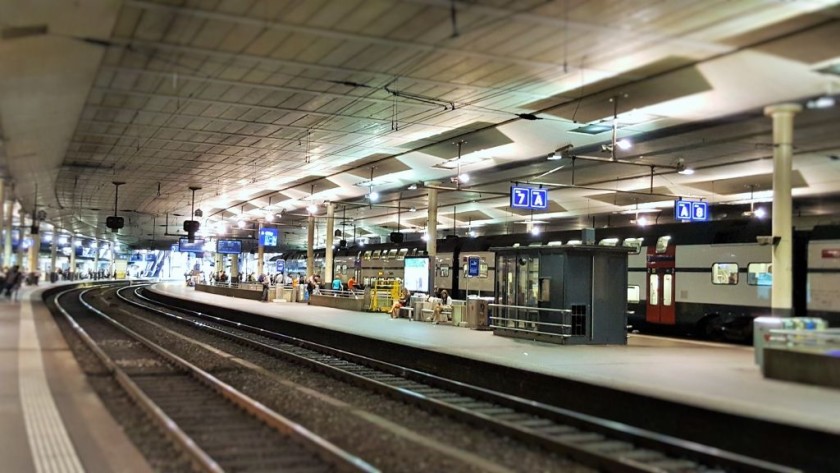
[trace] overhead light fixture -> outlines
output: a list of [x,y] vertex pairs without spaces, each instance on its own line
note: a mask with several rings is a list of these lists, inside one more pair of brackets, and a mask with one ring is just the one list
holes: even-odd
[[274,221],[275,217],[274,213],[269,211],[270,212],[267,212],[265,216],[265,220],[270,223]]
[[417,190],[418,187],[416,183],[412,183],[414,184],[409,185],[407,189],[410,190]]
[[752,212],[755,217],[759,219],[764,219],[762,218],[766,217],[766,212],[764,208],[760,207],[758,207]]
[[648,223],[648,221],[646,217],[643,216],[636,219],[636,221],[637,225],[642,226],[646,226]]
[[476,233],[474,230],[468,230],[468,235],[473,238],[475,238],[477,234]]
[[372,202],[374,202],[378,200],[380,196],[379,197],[379,193],[375,191],[371,191],[368,195],[369,200]]
[[307,205],[307,210],[311,215],[316,213],[318,209],[318,206],[313,203],[308,206]]
[[541,232],[541,230],[539,226],[535,225],[531,228],[530,233],[535,236],[540,234]]
[[421,238],[423,241],[427,241],[429,240],[429,236],[427,232],[426,234],[425,231],[421,237]]
[[411,212],[416,212],[416,210],[417,210],[415,206],[411,206],[409,210]]
[[470,178],[469,174],[465,173],[463,173],[459,175],[458,178],[459,183],[468,183],[470,179]]
[[76,240],[75,242],[75,246],[77,247],[81,247],[82,245],[82,241],[80,240]]
[[627,150],[631,149],[633,145],[632,142],[626,139],[621,139],[616,142],[616,147],[617,145],[619,149],[623,150]]
[[238,228],[243,229],[245,228],[246,224],[247,223],[243,220],[239,220],[237,223]]
[[63,236],[62,236],[58,238],[58,244],[61,245],[65,245],[69,242],[68,241],[67,237]]
[[806,102],[806,108],[813,109],[822,109],[834,107],[836,103],[834,97],[828,95]]
[[685,169],[678,170],[678,174],[685,175],[693,175],[695,171],[693,169],[687,168],[683,168]]

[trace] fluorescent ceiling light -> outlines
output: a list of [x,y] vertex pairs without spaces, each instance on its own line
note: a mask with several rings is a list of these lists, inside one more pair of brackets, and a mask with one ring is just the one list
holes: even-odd
[[463,173],[458,176],[459,183],[468,183],[470,179],[470,178],[469,174],[465,173]]
[[632,142],[626,139],[622,139],[615,142],[618,147],[618,148],[623,150],[627,150],[631,149],[633,145]]
[[680,170],[679,169],[678,174],[685,175],[693,175],[695,171],[694,170],[689,168],[685,168],[685,169]]

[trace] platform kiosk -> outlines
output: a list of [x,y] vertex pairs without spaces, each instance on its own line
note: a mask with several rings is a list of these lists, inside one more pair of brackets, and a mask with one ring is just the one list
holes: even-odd
[[627,344],[627,258],[630,248],[598,246],[530,246],[526,247],[492,248],[496,253],[496,302],[489,305],[490,326],[496,335],[524,338],[562,344]]

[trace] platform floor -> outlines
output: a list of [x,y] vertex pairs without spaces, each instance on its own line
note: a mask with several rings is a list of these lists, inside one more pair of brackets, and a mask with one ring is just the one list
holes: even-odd
[[51,285],[43,284],[37,288],[22,288],[19,303],[0,297],[0,463],[2,471],[22,473],[37,472],[131,472],[143,473],[152,471],[143,457],[126,437],[88,384],[51,315],[42,301],[42,292]]
[[388,314],[357,312],[285,302],[265,303],[198,292],[182,283],[158,283],[151,290],[176,297],[249,312],[459,356],[590,383],[719,411],[840,435],[840,390],[765,379],[754,361],[753,349],[748,347],[630,334],[627,346],[565,346],[494,336],[492,332],[390,318]]

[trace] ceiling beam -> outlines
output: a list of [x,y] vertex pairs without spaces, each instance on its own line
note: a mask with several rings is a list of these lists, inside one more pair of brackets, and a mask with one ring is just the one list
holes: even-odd
[[[371,87],[381,87],[394,82],[394,74],[335,66],[331,66],[245,54],[224,52],[203,48],[130,38],[111,38],[108,43],[122,47],[126,52],[140,54],[146,58],[154,58],[155,53],[159,51],[177,54],[184,54],[201,55],[219,60],[225,64],[233,64],[237,61],[248,61],[273,65],[279,68],[292,68],[316,71],[322,73],[331,73],[367,75],[377,82],[376,84],[365,84]],[[488,87],[468,85],[461,83],[440,81],[406,76],[399,76],[401,80],[431,87],[441,87],[473,93],[479,92],[496,96],[500,94],[521,97],[522,101],[526,103],[541,99],[556,92],[538,93],[525,92],[501,87]],[[145,47],[152,50],[152,54],[138,51],[138,47]],[[511,83],[521,84],[524,77],[511,79]],[[312,80],[324,80],[317,77],[307,77]],[[188,70],[188,66],[182,66]]]
[[562,64],[507,56],[457,48],[436,44],[428,44],[326,29],[287,23],[275,20],[269,20],[254,18],[226,13],[221,13],[179,6],[172,6],[140,0],[127,0],[126,5],[147,10],[160,11],[171,14],[189,16],[206,20],[226,22],[249,26],[256,28],[313,35],[344,42],[348,41],[413,50],[422,53],[444,53],[467,58],[484,60],[490,62],[503,62],[528,68],[551,69],[559,68]]
[[[233,87],[246,87],[254,89],[310,95],[314,97],[327,97],[339,100],[351,100],[355,102],[363,102],[390,105],[394,103],[395,98],[376,98],[372,97],[312,90],[292,87],[222,79],[182,73],[178,73],[120,66],[104,65],[100,67],[100,71],[110,71],[118,73],[122,72],[141,75],[151,75],[170,79],[176,73],[179,80],[189,80],[219,85],[227,85]],[[481,116],[494,115],[509,117],[515,112],[526,110],[515,107],[509,112],[486,109],[476,110],[471,110],[469,105],[463,105],[458,108],[461,113]],[[411,109],[440,110],[442,106],[408,100],[400,96],[396,96],[400,103],[400,107],[405,107]]]

